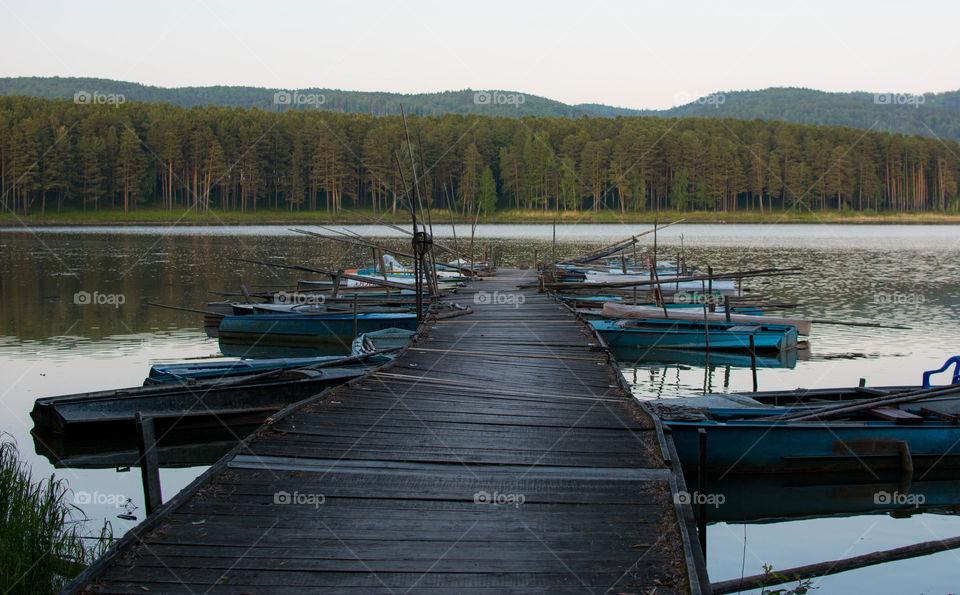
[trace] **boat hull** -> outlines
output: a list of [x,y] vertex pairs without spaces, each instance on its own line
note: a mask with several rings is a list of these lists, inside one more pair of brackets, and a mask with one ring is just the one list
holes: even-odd
[[754,325],[750,326],[718,323],[711,323],[706,331],[703,324],[688,321],[648,320],[625,320],[621,321],[601,320],[590,320],[610,347],[647,347],[663,349],[749,350],[752,336],[755,351],[780,351],[796,347],[798,342],[798,335],[795,327],[772,325]]
[[889,422],[777,423],[760,420],[727,423],[663,421],[669,429],[685,472],[696,469],[698,462],[698,430],[705,429],[707,436],[706,470],[713,475],[760,473],[823,472],[848,472],[870,474],[905,470],[907,456],[915,469],[943,469],[960,467],[960,426],[944,423],[925,423],[921,425],[897,425]]
[[[221,342],[232,343],[255,343],[259,345],[297,345],[336,344],[349,346],[355,335],[354,317],[350,314],[327,316],[265,315],[227,316],[221,321],[218,334]],[[391,328],[399,328],[409,330],[417,330],[417,318],[415,314],[402,314],[378,313],[376,314],[359,314],[356,319],[356,334],[368,333]]]
[[144,384],[149,385],[195,381],[207,379],[215,379],[298,368],[328,362],[332,362],[342,358],[338,356],[320,357],[222,360],[152,365]]
[[216,427],[228,423],[255,423],[264,419],[272,412],[366,373],[372,368],[356,367],[314,370],[305,378],[301,375],[296,379],[281,379],[267,382],[226,384],[202,383],[140,387],[37,399],[31,414],[37,429],[48,432],[67,434],[106,430],[132,431],[136,413],[153,418],[158,429],[198,427]]

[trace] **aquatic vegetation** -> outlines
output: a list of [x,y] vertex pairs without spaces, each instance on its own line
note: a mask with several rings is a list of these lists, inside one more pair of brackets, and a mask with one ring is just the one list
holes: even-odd
[[3,440],[0,444],[0,591],[6,594],[31,594],[54,593],[109,547],[112,542],[112,527],[106,522],[99,537],[93,538],[90,547],[80,531],[80,522],[84,519],[81,510],[69,502],[70,491],[65,481],[54,476],[34,482],[30,467],[21,460],[16,444],[11,440]]

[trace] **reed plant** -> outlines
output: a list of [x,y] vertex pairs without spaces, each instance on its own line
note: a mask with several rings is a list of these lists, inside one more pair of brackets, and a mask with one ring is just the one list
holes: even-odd
[[71,502],[70,491],[65,481],[52,476],[35,482],[29,465],[22,461],[15,442],[4,438],[0,443],[0,592],[7,594],[40,594],[55,593],[108,548],[112,541],[112,527],[106,521],[100,535],[88,541],[81,533],[82,522],[87,520],[82,511]]

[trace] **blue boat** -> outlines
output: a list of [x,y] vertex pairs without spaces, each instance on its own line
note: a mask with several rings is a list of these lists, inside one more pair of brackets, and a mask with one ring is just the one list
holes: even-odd
[[413,313],[361,313],[356,316],[356,328],[353,314],[337,314],[326,316],[311,315],[257,314],[238,316],[226,316],[220,321],[219,336],[221,343],[255,343],[259,345],[295,345],[327,343],[349,345],[356,335],[391,328],[399,328],[409,330],[417,330],[417,316]]
[[225,359],[219,358],[193,362],[154,364],[150,369],[144,385],[149,385],[179,382],[192,382],[203,379],[213,379],[254,374],[277,370],[287,370],[343,359],[341,356],[319,357],[276,358],[264,359]]
[[611,347],[644,347],[668,349],[705,349],[709,346],[710,350],[749,350],[752,337],[755,351],[786,350],[797,346],[799,336],[794,326],[779,325],[712,322],[706,325],[701,321],[646,319],[634,319],[612,320],[588,320]]
[[859,472],[873,474],[888,471],[960,467],[960,425],[929,414],[919,415],[920,423],[906,425],[892,421],[872,420],[865,418],[823,421],[782,422],[763,418],[781,414],[783,410],[709,410],[711,419],[698,421],[678,421],[664,420],[672,435],[683,468],[696,468],[698,459],[698,430],[705,429],[707,437],[706,465],[709,474],[722,474],[807,472]]
[[77,436],[99,431],[105,436],[132,435],[136,413],[153,418],[158,430],[221,427],[225,424],[260,423],[272,413],[286,406],[358,377],[375,368],[342,366],[318,370],[294,370],[279,372],[276,376],[218,381],[207,380],[191,384],[171,383],[155,386],[144,386],[36,399],[31,415],[37,431]]
[[[709,473],[722,475],[752,473],[837,472],[860,472],[875,476],[884,471],[900,471],[908,478],[915,470],[960,469],[960,357],[954,356],[941,369],[924,372],[921,386],[825,389],[710,395],[689,399],[674,399],[675,405],[661,401],[651,405],[669,429],[685,472],[697,467],[699,430],[706,432],[706,466]],[[951,385],[931,390],[930,376],[946,370],[955,364]],[[925,390],[930,394],[921,399],[899,402],[893,399],[899,394],[915,394]],[[806,419],[780,419],[784,414],[800,410],[808,414]],[[859,408],[844,408],[845,402],[853,404],[866,398],[876,399]],[[715,402],[727,398],[728,405],[697,407],[697,403]],[[834,406],[835,416],[829,417],[816,406]],[[764,405],[772,401],[786,404],[779,407]],[[812,417],[819,410],[823,418]]]

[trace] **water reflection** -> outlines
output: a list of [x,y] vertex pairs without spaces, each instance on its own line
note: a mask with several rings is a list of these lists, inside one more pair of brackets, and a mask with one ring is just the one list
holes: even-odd
[[[113,435],[106,438],[99,436],[72,436],[45,432],[34,428],[31,433],[36,453],[46,458],[54,467],[80,469],[109,469],[135,466],[139,458],[136,435],[133,431],[126,435]],[[167,468],[210,466],[236,446],[238,442],[259,426],[258,424],[210,427],[202,431],[173,431],[161,432],[158,438],[157,450],[160,467]]]
[[[956,515],[960,509],[960,482],[955,471],[942,471],[928,474],[916,480],[896,474],[868,477],[863,474],[841,474],[731,475],[709,479],[704,493],[721,496],[712,500],[706,510],[708,523],[770,523],[801,519],[868,514],[888,514],[898,518],[907,518],[912,514],[929,513]],[[691,489],[698,485],[696,475],[686,475],[685,480]],[[695,517],[701,511],[696,505],[694,511]]]
[[[308,274],[267,268],[235,259],[279,260],[332,269],[373,265],[369,250],[294,234],[283,227],[115,228],[0,230],[0,370],[6,382],[0,403],[6,410],[2,430],[14,436],[32,464],[37,478],[57,470],[76,491],[124,494],[137,504],[141,497],[139,473],[115,473],[135,459],[135,446],[128,437],[100,436],[88,441],[67,441],[29,433],[32,426],[28,413],[37,397],[140,385],[152,363],[232,352],[204,334],[201,315],[149,307],[147,301],[196,308],[218,298],[213,291],[238,292],[242,283],[252,292],[290,290]],[[814,324],[809,350],[757,359],[756,381],[760,390],[856,385],[862,376],[869,385],[918,384],[922,370],[938,367],[946,357],[960,351],[960,228],[949,226],[731,226],[677,225],[658,234],[658,254],[673,257],[682,250],[688,263],[718,270],[803,266],[804,275],[750,281],[746,286],[757,296],[774,302],[797,302],[784,316],[892,322],[911,326],[911,331]],[[763,562],[782,568],[960,534],[960,520],[951,515],[958,504],[952,476],[913,482],[908,493],[929,495],[923,508],[906,519],[876,513],[898,512],[889,508],[871,508],[870,491],[900,486],[899,479],[861,484],[798,476],[778,479],[736,478],[712,487],[730,493],[708,536],[711,579],[739,577],[742,563],[754,574]],[[622,369],[635,394],[643,398],[679,398],[704,392],[753,390],[754,376],[750,363],[736,356],[661,352],[644,359],[621,353]],[[558,226],[555,247],[551,225],[480,226],[477,230],[476,252],[486,243],[500,246],[505,267],[530,263],[533,249],[562,259],[647,229],[644,225]],[[894,565],[892,572],[874,568],[822,580],[823,592],[860,592],[866,583],[874,594],[912,592],[920,576],[927,591],[945,592],[955,586],[955,560],[950,552]],[[168,499],[232,446],[250,427],[207,431],[162,437],[160,451],[164,496]],[[352,232],[380,237],[391,248],[408,250],[409,238],[387,227],[352,226]],[[130,527],[110,506],[90,506],[91,533],[110,518],[118,535]],[[455,232],[463,250],[471,229],[461,225]],[[652,236],[646,236],[638,247],[639,253],[652,253]],[[89,293],[91,303],[77,303],[75,293]],[[437,235],[453,239],[449,228],[437,228]],[[802,518],[813,514],[829,514],[830,519]]]

